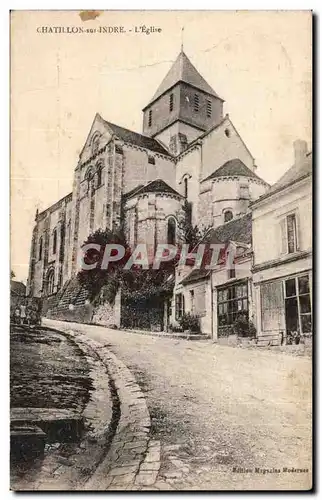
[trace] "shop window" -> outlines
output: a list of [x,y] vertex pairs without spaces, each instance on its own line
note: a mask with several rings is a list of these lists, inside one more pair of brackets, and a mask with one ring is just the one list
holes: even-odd
[[303,276],[291,278],[285,281],[285,315],[286,329],[287,333],[297,332],[301,334],[306,333],[312,333],[311,316],[311,302],[309,280],[309,275],[303,275]]
[[246,281],[223,288],[217,290],[217,304],[218,326],[218,333],[220,336],[220,327],[224,332],[227,327],[231,327],[234,323],[238,315],[244,315],[248,320],[248,285]]

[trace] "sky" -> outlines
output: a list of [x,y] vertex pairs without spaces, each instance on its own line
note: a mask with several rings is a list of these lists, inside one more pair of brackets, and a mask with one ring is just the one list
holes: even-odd
[[[11,18],[11,267],[18,279],[26,281],[28,274],[30,244],[36,209],[42,210],[72,191],[73,173],[96,112],[100,113],[105,119],[139,132],[142,130],[142,108],[147,104],[178,54],[182,41],[187,55],[205,79],[225,101],[224,109],[255,158],[259,175],[270,183],[274,182],[293,164],[293,141],[299,138],[306,140],[311,148],[311,16],[309,11],[132,11],[102,11],[94,20],[82,21],[78,11],[13,11]],[[49,27],[99,28],[124,26],[125,33],[39,33],[36,28]],[[147,27],[161,28],[161,32],[147,34],[139,31],[143,25]]]

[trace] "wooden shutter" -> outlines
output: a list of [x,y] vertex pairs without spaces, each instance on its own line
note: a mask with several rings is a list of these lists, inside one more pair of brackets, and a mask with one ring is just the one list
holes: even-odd
[[285,329],[284,306],[283,286],[281,281],[273,281],[275,282],[265,283],[260,286],[261,308],[261,316],[262,332],[273,332],[277,333],[280,331]]

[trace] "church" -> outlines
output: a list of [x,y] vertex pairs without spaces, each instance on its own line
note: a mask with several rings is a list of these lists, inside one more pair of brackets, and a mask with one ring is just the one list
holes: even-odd
[[[145,243],[154,248],[160,243],[177,243],[180,222],[188,205],[191,224],[209,228],[208,240],[216,243],[228,240],[236,246],[238,258],[243,265],[228,276],[227,272],[219,269],[211,278],[219,281],[209,285],[209,275],[203,270],[186,269],[176,274],[173,297],[158,311],[151,311],[158,320],[157,329],[166,330],[177,322],[186,310],[200,317],[201,331],[215,338],[219,335],[226,335],[230,326],[224,318],[226,292],[219,292],[215,303],[208,297],[217,284],[221,286],[229,282],[241,308],[251,315],[251,292],[249,278],[251,271],[251,223],[250,204],[266,193],[270,186],[257,175],[255,160],[228,115],[224,113],[224,101],[200,74],[182,49],[160,85],[143,110],[142,134],[110,122],[97,113],[94,118],[74,172],[72,192],[36,216],[32,238],[27,295],[44,298],[44,315],[49,317],[100,324],[128,327],[122,311],[122,297],[118,293],[113,306],[99,301],[92,305],[77,279],[79,250],[90,234],[99,229],[118,227],[123,220],[129,245]],[[222,300],[222,309],[216,304]],[[231,313],[230,322],[235,318]]]

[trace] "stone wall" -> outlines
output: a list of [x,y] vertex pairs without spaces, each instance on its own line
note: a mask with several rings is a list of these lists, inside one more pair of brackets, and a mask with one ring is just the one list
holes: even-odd
[[120,311],[121,303],[120,292],[118,292],[112,305],[107,302],[103,304],[99,304],[94,310],[92,319],[92,323],[107,326],[113,326],[120,327]]

